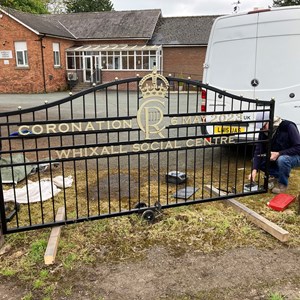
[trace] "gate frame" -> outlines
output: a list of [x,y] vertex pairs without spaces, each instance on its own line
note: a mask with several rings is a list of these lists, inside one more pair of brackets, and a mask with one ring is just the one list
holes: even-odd
[[[102,214],[95,216],[82,217],[75,219],[68,219],[68,220],[51,223],[41,224],[36,224],[29,227],[18,227],[7,230],[7,224],[5,220],[5,211],[0,210],[0,221],[3,220],[2,227],[0,223],[0,239],[3,239],[4,234],[8,234],[18,232],[38,229],[80,222],[87,220],[97,220],[112,217],[129,215],[138,212],[143,212],[154,207],[149,207],[145,208],[140,208],[136,209],[130,208],[124,211]],[[254,103],[263,103],[263,105],[267,106],[270,111],[270,120],[273,120],[274,108],[274,100],[267,101],[248,99],[225,92],[213,87],[188,79],[166,77],[167,81],[171,81],[177,83],[183,82],[188,86],[197,86],[197,93],[203,89],[207,89],[216,93],[220,93],[225,97],[232,97],[236,100],[247,101]],[[120,80],[90,88],[77,94],[61,100],[62,105],[63,104],[86,95],[91,94],[109,87],[116,86],[118,92],[118,86],[123,83],[129,84],[132,83],[140,83],[147,75],[144,78],[131,78]],[[205,199],[195,199],[192,201],[181,202],[164,205],[162,208],[168,208],[215,201],[220,200],[224,200],[235,197],[230,195],[223,196],[219,195],[220,196],[212,197]],[[23,113],[31,112],[32,110],[45,109],[56,106],[56,103],[52,103],[23,110]],[[202,112],[198,111],[191,113],[185,113],[192,115],[202,115],[206,116],[207,114],[214,115],[221,113],[217,111],[211,112]],[[270,139],[268,139],[267,147],[268,156],[270,153]],[[203,148],[207,148],[204,146],[194,146],[189,149]],[[259,192],[251,192],[246,195],[262,193],[266,191],[261,191]],[[196,125],[202,128],[206,126],[205,123],[201,125]],[[167,140],[172,140],[180,139],[180,137],[175,138],[170,138]],[[7,115],[12,115],[17,112],[8,112]],[[221,122],[210,123],[216,126]],[[160,149],[154,152],[157,153],[164,151]],[[200,105],[202,99],[200,97],[198,105]],[[208,134],[208,138],[215,136]],[[202,131],[202,137],[205,138],[205,135]],[[140,95],[139,90],[138,90],[136,95]],[[270,121],[271,128],[272,130],[272,121]],[[2,182],[1,184],[0,193],[2,190]],[[268,169],[268,160],[267,162],[267,171]],[[268,176],[268,172],[266,172],[266,176]],[[266,189],[266,181],[264,187]],[[238,196],[242,196],[239,193]]]

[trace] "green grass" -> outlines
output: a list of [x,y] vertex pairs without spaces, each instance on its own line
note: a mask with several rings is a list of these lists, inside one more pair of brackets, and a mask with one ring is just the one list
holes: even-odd
[[268,299],[269,300],[283,300],[285,299],[281,294],[276,292],[277,293],[271,293]]
[[[219,202],[192,205],[163,210],[160,216],[152,224],[142,220],[140,215],[136,214],[122,217],[105,219],[63,226],[55,266],[46,267],[44,263],[44,255],[51,229],[45,229],[8,235],[4,238],[11,247],[9,251],[1,256],[0,265],[0,280],[13,277],[25,286],[29,286],[31,292],[24,296],[24,300],[34,299],[35,293],[41,294],[45,299],[50,299],[57,291],[57,283],[60,276],[66,276],[86,265],[92,266],[96,263],[140,260],[144,258],[148,250],[155,246],[162,246],[172,255],[178,257],[188,252],[207,253],[216,252],[249,246],[265,249],[281,248],[283,244],[251,223],[245,216]],[[283,247],[300,247],[300,217],[298,213],[298,203],[294,202],[283,212],[272,211],[266,204],[273,195],[269,194],[263,194],[236,199],[251,209],[290,232],[290,240]],[[300,176],[297,172],[293,177],[290,193],[297,194],[299,188]],[[285,298],[278,293],[273,293],[269,295],[269,300],[280,300]],[[72,294],[73,283],[63,289],[65,295]]]

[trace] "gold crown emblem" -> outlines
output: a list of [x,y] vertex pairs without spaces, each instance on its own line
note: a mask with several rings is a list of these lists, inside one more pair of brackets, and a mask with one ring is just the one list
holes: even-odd
[[[152,72],[152,73],[147,75],[142,78],[139,84],[139,87],[142,93],[144,99],[147,98],[155,96],[164,97],[166,96],[169,86],[167,79],[163,76],[159,74],[157,74],[157,70],[155,67]],[[149,82],[151,79],[151,83]]]

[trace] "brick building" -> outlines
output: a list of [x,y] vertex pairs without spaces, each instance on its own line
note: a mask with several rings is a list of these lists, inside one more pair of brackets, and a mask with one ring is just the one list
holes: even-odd
[[190,76],[196,80],[202,80],[202,68],[211,27],[216,16],[178,17],[163,18],[159,9],[134,11],[121,11],[51,15],[36,15],[0,7],[0,93],[30,93],[53,92],[67,89],[70,83],[97,83],[112,81],[117,77],[120,79],[134,76],[138,73],[141,77],[155,66],[163,74],[184,77]]

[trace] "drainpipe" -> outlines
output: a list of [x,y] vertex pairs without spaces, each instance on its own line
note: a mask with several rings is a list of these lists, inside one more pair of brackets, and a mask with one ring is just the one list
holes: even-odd
[[43,81],[44,89],[44,93],[47,93],[46,86],[46,81],[45,70],[44,55],[44,50],[42,50],[46,47],[44,46],[43,45],[43,38],[46,36],[45,35],[41,36],[39,40],[40,40],[41,50],[42,66]]

